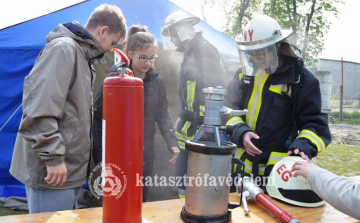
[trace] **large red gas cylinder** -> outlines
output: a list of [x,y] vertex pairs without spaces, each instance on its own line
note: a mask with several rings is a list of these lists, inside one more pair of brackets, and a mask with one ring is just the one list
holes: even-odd
[[103,152],[102,175],[103,203],[103,223],[117,223],[121,222],[132,223],[138,223],[142,222],[142,187],[139,181],[143,175],[143,99],[143,81],[139,78],[133,77],[126,75],[118,75],[120,76],[108,77],[104,80],[103,89]]

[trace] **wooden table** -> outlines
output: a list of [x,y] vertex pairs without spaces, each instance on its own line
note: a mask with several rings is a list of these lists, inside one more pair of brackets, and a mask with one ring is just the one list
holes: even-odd
[[[98,208],[94,208],[65,211],[31,214],[16,215],[0,217],[0,223],[6,223],[22,222],[31,223],[55,223],[64,222],[83,223],[102,222],[102,207]],[[360,222],[355,219],[348,216],[338,211],[327,203],[321,207],[313,208],[303,208],[286,204],[272,199],[272,201],[286,211],[293,217],[297,219],[302,223],[316,223],[320,222],[327,223],[339,223]],[[173,200],[169,200],[153,202],[148,202],[143,204],[142,211],[143,223],[180,223],[184,222],[180,218],[180,213],[186,199],[175,199]],[[276,223],[280,222],[275,217],[256,203],[250,201],[248,204],[250,211],[249,217],[244,215],[243,207],[239,207],[232,210],[232,222],[247,223]],[[238,202],[238,198],[236,193],[230,193],[230,202]]]

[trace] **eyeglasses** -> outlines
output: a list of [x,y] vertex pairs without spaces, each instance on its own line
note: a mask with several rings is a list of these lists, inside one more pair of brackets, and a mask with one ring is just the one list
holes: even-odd
[[143,55],[139,56],[141,55],[136,55],[139,59],[139,61],[143,62],[147,62],[148,59],[151,63],[154,63],[157,59],[158,56],[148,57]]
[[266,55],[272,50],[264,49],[262,50],[253,51],[249,52],[245,52],[246,57],[251,60],[253,60],[255,58],[259,60],[264,60],[266,59]]

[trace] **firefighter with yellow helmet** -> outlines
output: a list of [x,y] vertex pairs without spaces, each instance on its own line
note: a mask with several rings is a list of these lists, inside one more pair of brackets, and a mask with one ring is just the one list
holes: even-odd
[[[311,71],[304,66],[300,53],[297,53],[296,48],[286,40],[293,32],[282,30],[277,21],[267,15],[257,15],[246,26],[240,36],[236,39],[241,63],[241,67],[232,78],[227,87],[228,93],[225,97],[229,107],[248,110],[247,115],[240,117],[233,117],[226,123],[233,126],[231,141],[237,144],[239,148],[235,155],[245,162],[245,174],[255,177],[269,176],[274,165],[280,160],[290,155],[297,155],[309,161],[328,146],[331,141],[331,137],[328,124],[328,116],[321,111],[321,94],[318,80]],[[263,187],[268,178],[263,178]]]
[[[184,177],[187,173],[187,150],[185,150],[185,141],[193,138],[196,132],[203,123],[203,111],[205,99],[201,89],[209,87],[226,86],[226,70],[222,63],[221,58],[216,47],[212,45],[209,41],[204,38],[201,31],[196,32],[194,27],[201,19],[190,15],[185,12],[180,10],[170,14],[162,25],[161,29],[163,40],[163,46],[165,50],[174,50],[185,53],[181,65],[180,74],[179,95],[181,102],[181,109],[179,117],[175,123],[176,134],[181,151],[176,163],[175,169],[177,177]],[[185,197],[186,188],[182,180],[182,184],[178,186],[179,198]]]

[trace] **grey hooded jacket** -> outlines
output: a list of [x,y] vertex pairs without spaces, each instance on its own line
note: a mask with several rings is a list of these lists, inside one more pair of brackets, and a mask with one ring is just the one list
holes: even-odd
[[360,214],[359,210],[360,204],[360,183],[358,179],[354,179],[342,176],[338,176],[331,172],[325,169],[321,168],[317,168],[312,170],[308,173],[307,180],[312,190],[324,200],[338,210],[360,221]]
[[59,189],[47,184],[44,180],[47,174],[46,166],[54,166],[65,163],[68,172],[66,184],[60,189],[74,188],[82,185],[86,180],[91,147],[92,96],[92,88],[95,77],[95,73],[90,64],[96,62],[104,62],[104,53],[98,41],[77,22],[60,24],[47,35],[47,43],[40,53],[29,75],[25,76],[23,92],[23,112],[14,149],[10,170],[11,174],[21,182],[36,189]]

